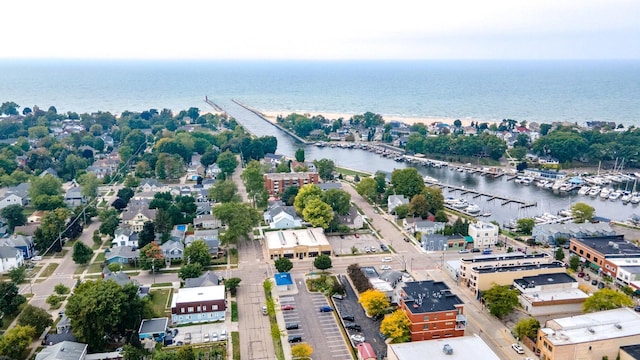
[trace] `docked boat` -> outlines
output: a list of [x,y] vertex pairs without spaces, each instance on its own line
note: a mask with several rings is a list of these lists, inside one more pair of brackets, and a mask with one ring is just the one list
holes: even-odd
[[618,200],[622,195],[622,191],[618,190],[615,191],[610,193],[609,198],[609,200],[614,201]]
[[588,186],[585,185],[580,188],[578,192],[579,195],[587,195],[592,187]]
[[601,191],[601,187],[597,186],[592,186],[588,193],[589,196],[594,197],[598,196]]
[[426,183],[438,183],[439,181],[439,180],[433,177],[427,175],[423,177],[423,182]]
[[529,177],[523,177],[520,182],[522,185],[526,185],[526,186],[530,185],[533,181],[533,178]]
[[548,183],[544,185],[544,188],[547,189],[552,189],[552,188],[554,184],[554,182],[550,181],[548,181]]
[[562,181],[556,181],[553,185],[551,189],[556,191],[560,189],[560,187],[565,183]]
[[452,204],[452,207],[459,210],[466,209],[469,205],[469,204],[466,200],[462,199],[460,199],[458,200]]
[[550,182],[550,181],[545,179],[541,179],[537,181],[536,180],[535,185],[538,187],[545,187],[546,184]]
[[605,187],[605,188],[602,189],[599,195],[601,199],[608,199],[612,192],[611,189]]
[[470,214],[478,214],[481,212],[481,208],[478,206],[474,204],[471,204],[465,208],[464,211]]
[[564,183],[560,186],[559,191],[564,192],[568,192],[573,190],[575,186],[569,183]]
[[492,213],[487,211],[488,212],[484,212],[478,216],[485,217],[489,217],[493,214]]
[[631,194],[630,204],[636,204],[640,203],[640,193],[636,192],[635,192]]
[[631,193],[627,192],[622,195],[621,200],[624,203],[622,204],[626,204],[630,202],[632,196]]

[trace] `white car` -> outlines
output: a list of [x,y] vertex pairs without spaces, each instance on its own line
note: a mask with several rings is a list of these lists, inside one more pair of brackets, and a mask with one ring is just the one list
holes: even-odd
[[31,259],[31,261],[38,261],[42,260],[42,256],[33,256]]
[[213,332],[211,335],[211,341],[213,342],[217,342],[219,340],[217,332]]
[[204,336],[203,341],[204,343],[208,343],[210,340],[209,334],[207,333],[205,333]]
[[355,342],[359,342],[357,343],[363,342],[365,341],[365,337],[363,335],[357,334],[353,334],[349,337]]
[[383,262],[392,262],[392,258],[390,257],[385,257],[380,260]]
[[524,348],[520,345],[515,343],[510,346],[514,349],[512,350],[516,351],[519,354],[524,354]]
[[383,265],[379,268],[382,270],[392,270],[391,266],[387,265]]

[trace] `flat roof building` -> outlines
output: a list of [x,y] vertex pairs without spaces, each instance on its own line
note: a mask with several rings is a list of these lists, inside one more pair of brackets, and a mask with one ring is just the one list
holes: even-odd
[[640,315],[631,309],[627,307],[597,312],[576,316],[560,318],[547,321],[544,327],[539,328],[537,342],[540,352],[540,359],[550,360],[561,359],[601,359],[605,357],[615,360],[621,346],[632,345],[640,343]]
[[473,336],[469,336],[423,341],[392,344],[387,344],[387,360],[412,360],[419,359],[440,360],[499,360],[500,358],[479,336],[474,334]]
[[280,257],[284,257],[292,259],[296,258],[300,259],[308,257],[316,257],[321,254],[332,255],[332,248],[324,233],[323,228],[306,228],[308,229],[269,231],[264,234],[268,252],[271,259],[276,259]]
[[563,272],[531,276],[515,279],[513,285],[520,293],[519,300],[522,307],[530,316],[544,316],[562,314],[581,314],[584,302],[589,296],[579,289],[577,280]]

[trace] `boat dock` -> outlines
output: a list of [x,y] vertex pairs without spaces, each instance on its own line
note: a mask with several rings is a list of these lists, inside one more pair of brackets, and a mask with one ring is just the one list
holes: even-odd
[[521,209],[537,206],[537,202],[529,202],[522,200],[500,195],[485,193],[472,189],[447,184],[435,183],[431,183],[427,181],[428,185],[433,186],[439,187],[443,190],[447,190],[450,192],[454,192],[459,191],[461,195],[472,194],[472,198],[487,197],[486,201],[492,201],[496,200],[501,202],[501,207],[512,203],[519,204]]

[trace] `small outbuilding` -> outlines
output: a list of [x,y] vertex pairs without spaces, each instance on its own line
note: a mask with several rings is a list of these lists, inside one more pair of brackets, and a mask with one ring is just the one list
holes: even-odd
[[277,288],[280,291],[285,291],[292,290],[293,286],[293,282],[290,273],[284,272],[280,273],[276,273],[274,276]]

